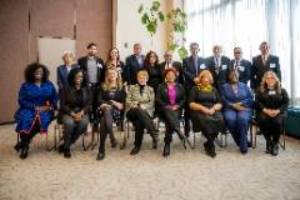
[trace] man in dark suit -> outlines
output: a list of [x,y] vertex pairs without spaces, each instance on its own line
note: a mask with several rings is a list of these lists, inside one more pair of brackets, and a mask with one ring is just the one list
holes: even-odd
[[90,88],[92,93],[92,111],[90,114],[90,120],[93,125],[93,132],[96,132],[98,128],[98,123],[96,119],[97,101],[97,89],[103,79],[104,73],[104,63],[102,59],[96,55],[97,53],[97,46],[95,43],[91,42],[87,47],[88,55],[80,58],[78,60],[78,64],[82,70],[84,74],[84,77],[86,82]]
[[[194,85],[195,85],[195,81],[197,81],[197,77],[199,73],[207,68],[205,64],[205,59],[201,57],[197,56],[200,50],[199,45],[198,43],[191,43],[190,45],[190,49],[191,55],[183,60],[183,67],[184,85],[187,97],[189,96],[189,92]],[[188,101],[185,106],[185,111],[184,115],[185,119],[185,134],[188,138],[189,135],[190,129],[190,123],[189,108]]]
[[241,48],[239,47],[235,47],[234,50],[234,59],[231,60],[230,64],[230,68],[235,70],[239,72],[239,81],[244,83],[247,84],[250,79],[251,67],[251,62],[247,60],[243,59],[242,54],[243,53]]
[[167,69],[171,68],[175,68],[177,72],[177,82],[183,84],[183,80],[184,80],[183,76],[183,72],[181,63],[177,61],[173,61],[173,55],[172,51],[166,51],[164,55],[164,57],[165,61],[159,64],[160,71],[161,77],[162,75],[162,80],[164,80],[164,71]]
[[64,62],[64,64],[57,67],[57,84],[60,92],[63,88],[65,88],[69,86],[68,81],[68,75],[71,70],[72,69],[80,66],[78,65],[73,63],[74,61],[74,57],[73,53],[69,51],[65,51],[62,58]]
[[128,78],[128,85],[131,85],[136,84],[136,74],[139,69],[143,68],[145,57],[142,53],[142,47],[140,43],[135,43],[133,47],[134,54],[131,55],[126,58],[125,71],[126,74]]
[[217,45],[213,46],[213,56],[208,57],[206,60],[206,65],[212,74],[213,76],[214,82],[214,86],[217,88],[219,88],[222,84],[226,83],[226,77],[227,71],[230,65],[230,59],[227,57],[222,55],[222,48],[220,45]]
[[264,41],[264,42],[261,43],[259,48],[261,52],[261,55],[259,55],[253,58],[251,72],[251,88],[255,90],[259,87],[262,78],[265,72],[271,70],[275,72],[280,80],[281,80],[281,71],[280,67],[279,58],[276,56],[270,54],[270,47],[268,43]]

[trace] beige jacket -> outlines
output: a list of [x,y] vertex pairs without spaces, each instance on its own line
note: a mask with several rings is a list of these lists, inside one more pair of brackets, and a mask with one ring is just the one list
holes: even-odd
[[132,108],[139,106],[143,109],[147,111],[150,116],[153,116],[154,110],[155,109],[154,104],[155,97],[153,88],[149,86],[145,86],[144,91],[142,96],[140,93],[140,87],[137,83],[136,85],[133,85],[129,86],[129,88],[126,99],[126,112]]

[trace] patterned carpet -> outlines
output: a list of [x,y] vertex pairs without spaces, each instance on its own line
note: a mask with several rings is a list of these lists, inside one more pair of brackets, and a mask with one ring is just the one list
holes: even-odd
[[[279,199],[294,200],[300,200],[300,141],[292,138],[287,138],[287,151],[281,150],[279,156],[273,157],[264,153],[265,146],[262,136],[258,136],[257,149],[251,149],[247,155],[241,155],[230,137],[229,146],[225,149],[217,148],[217,156],[214,160],[205,155],[202,145],[204,138],[198,137],[196,150],[184,150],[176,137],[171,147],[171,155],[168,159],[161,157],[163,145],[160,141],[159,150],[151,150],[151,140],[146,134],[142,152],[133,158],[129,153],[132,146],[132,135],[128,146],[123,150],[110,148],[109,142],[107,142],[107,158],[103,161],[95,161],[97,150],[82,151],[79,141],[72,149],[72,159],[67,160],[56,152],[47,152],[45,148],[45,136],[37,136],[31,146],[29,157],[25,161],[21,160],[13,149],[16,139],[12,125],[0,126],[0,200],[44,200],[48,199],[61,200],[75,200],[79,199],[92,200],[121,200],[125,199],[132,200],[165,200],[169,199],[204,200],[236,199],[241,200],[262,200],[266,199],[275,200]],[[53,128],[51,128],[50,135],[52,139]],[[161,141],[164,139],[161,133]]]

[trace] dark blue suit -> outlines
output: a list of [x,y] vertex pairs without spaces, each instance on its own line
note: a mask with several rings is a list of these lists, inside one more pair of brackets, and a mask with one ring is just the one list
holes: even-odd
[[251,75],[251,88],[253,89],[257,89],[258,85],[259,86],[263,76],[265,72],[271,70],[275,72],[280,80],[281,80],[281,71],[280,67],[279,58],[278,57],[273,55],[269,55],[265,65],[263,64],[262,57],[263,56],[259,55],[255,57],[254,57],[252,62]]
[[[246,153],[248,148],[247,132],[252,115],[253,97],[250,88],[246,84],[239,82],[238,87],[237,93],[234,92],[231,85],[228,83],[224,84],[220,89],[220,91],[223,103],[223,109],[224,113],[223,113],[225,121],[227,127],[231,133],[235,142],[239,146],[242,153]],[[243,111],[239,111],[233,108],[232,104],[236,103],[240,102],[247,108]]]
[[[61,66],[57,67],[57,84],[59,88],[59,90],[60,90],[69,86],[68,81],[68,76],[69,72],[66,66],[67,65],[59,65]],[[71,67],[71,69],[78,67],[79,69],[79,65],[75,64],[74,63]]]
[[244,59],[240,60],[241,61],[237,63],[233,58],[230,63],[230,68],[233,69],[237,69],[239,73],[239,81],[244,83],[247,84],[250,79],[251,71],[251,65],[252,65],[250,61]]
[[205,59],[201,57],[198,57],[197,64],[199,66],[195,66],[193,57],[192,56],[185,58],[183,61],[183,75],[185,80],[184,82],[185,88],[187,88],[191,89],[194,85],[194,78],[202,71],[207,68],[205,64]]
[[228,69],[230,66],[230,60],[229,58],[225,56],[221,56],[221,59],[220,68],[218,68],[216,63],[215,58],[216,57],[212,56],[206,59],[206,65],[212,74],[212,75],[214,79],[214,84],[217,89],[223,85],[225,83],[226,83],[227,78],[226,77]]
[[144,67],[143,65],[145,58],[145,56],[143,55],[141,55],[142,59],[142,64],[139,64],[138,59],[137,61],[136,55],[133,54],[126,58],[125,69],[126,76],[128,80],[127,79],[128,85],[133,85],[137,83],[136,80],[136,74],[138,70]]

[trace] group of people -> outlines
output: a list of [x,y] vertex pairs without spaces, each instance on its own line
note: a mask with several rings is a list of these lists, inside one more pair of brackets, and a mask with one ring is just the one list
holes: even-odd
[[[74,55],[68,51],[64,52],[63,58],[64,64],[57,68],[57,78],[58,92],[52,82],[48,80],[49,72],[46,66],[38,63],[29,64],[25,71],[25,80],[19,92],[19,108],[15,115],[17,125],[16,130],[21,139],[15,146],[15,150],[20,153],[20,158],[25,159],[28,155],[30,142],[37,133],[46,133],[49,125],[54,117],[54,112],[58,110],[57,120],[64,125],[64,142],[59,147],[58,151],[63,154],[66,159],[71,157],[70,147],[87,129],[88,124],[92,123],[93,130],[100,133],[100,142],[97,160],[103,160],[105,156],[105,145],[107,136],[109,136],[112,148],[116,147],[118,143],[114,135],[113,122],[123,129],[125,118],[132,123],[135,132],[134,147],[129,154],[134,155],[140,152],[145,131],[152,137],[152,149],[157,149],[159,138],[159,130],[155,127],[153,119],[158,117],[165,123],[165,132],[163,156],[169,156],[173,133],[177,134],[185,149],[191,128],[195,132],[201,131],[207,140],[204,144],[205,153],[212,157],[216,156],[214,141],[218,134],[229,131],[242,154],[246,154],[250,145],[247,138],[247,134],[253,115],[266,139],[266,153],[277,156],[279,151],[278,144],[289,100],[286,90],[281,87],[281,73],[278,57],[270,54],[270,48],[267,42],[261,42],[260,47],[261,54],[253,58],[252,63],[242,57],[242,50],[239,46],[234,48],[234,60],[222,55],[222,49],[220,45],[213,46],[213,56],[206,58],[198,57],[199,49],[198,43],[191,43],[190,48],[191,55],[184,59],[182,63],[173,61],[171,50],[164,53],[164,62],[159,63],[158,55],[153,51],[149,51],[145,57],[142,53],[142,46],[138,43],[134,44],[133,49],[134,53],[127,58],[124,64],[120,59],[119,50],[113,47],[109,52],[105,62],[97,56],[97,46],[94,42],[87,45],[87,55],[74,62]],[[184,119],[184,132],[180,127],[180,122],[182,115]]]

